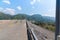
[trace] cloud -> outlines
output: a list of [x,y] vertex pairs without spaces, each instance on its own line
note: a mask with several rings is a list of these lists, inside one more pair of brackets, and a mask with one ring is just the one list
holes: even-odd
[[42,14],[42,16],[45,16],[56,17],[56,10],[54,9],[49,9],[49,10]]
[[33,15],[35,13],[32,12],[28,15]]
[[3,2],[7,4],[11,4],[9,0],[4,0],[1,2]]
[[5,13],[13,15],[15,14],[15,9],[10,8],[6,8],[4,11]]
[[3,11],[4,8],[0,7],[0,11]]
[[42,0],[37,0],[37,2],[40,2]]
[[37,2],[40,2],[40,0],[33,0],[29,3],[32,5],[33,5]]
[[29,3],[32,5],[34,5],[36,1],[37,0],[33,0]]
[[28,14],[31,15],[38,14],[34,11],[32,11]]
[[21,6],[17,6],[17,8],[18,10],[22,10]]

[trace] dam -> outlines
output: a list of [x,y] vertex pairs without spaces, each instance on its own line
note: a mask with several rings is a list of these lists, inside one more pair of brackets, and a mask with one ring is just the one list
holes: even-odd
[[54,33],[43,28],[39,27],[36,25],[31,23],[31,22],[24,20],[0,20],[0,40],[54,40],[55,38],[54,39],[55,35]]

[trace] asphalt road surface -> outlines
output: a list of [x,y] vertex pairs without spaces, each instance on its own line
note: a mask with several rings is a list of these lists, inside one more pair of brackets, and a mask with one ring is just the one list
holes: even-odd
[[55,33],[43,28],[33,24],[29,22],[27,22],[30,28],[33,29],[33,30],[35,34],[38,39],[39,40],[55,40]]
[[17,20],[19,21],[15,20],[10,21],[12,20],[0,20],[0,40],[27,40],[27,32],[26,25],[26,21],[22,20],[24,21]]

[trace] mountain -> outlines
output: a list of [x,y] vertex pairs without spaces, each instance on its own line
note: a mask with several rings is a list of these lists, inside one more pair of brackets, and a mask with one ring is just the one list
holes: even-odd
[[11,15],[3,13],[4,12],[0,12],[0,20],[8,19],[6,20],[13,19],[26,19],[32,21],[40,22],[49,23],[55,23],[55,18],[54,17],[42,16],[38,14],[36,14],[29,16],[31,15],[21,14]]
[[16,14],[18,15],[14,15],[13,18],[14,19],[27,19],[27,21],[30,16],[26,14]]
[[55,22],[55,18],[53,17],[46,16],[42,16],[38,14],[37,14],[30,16],[30,20],[32,20],[40,22],[45,22],[43,23],[49,22],[47,23],[51,22]]
[[43,19],[46,21],[50,21],[48,22],[52,21],[50,22],[55,22],[55,18],[54,17],[44,16],[43,15]]
[[39,22],[43,21],[43,19],[41,15],[37,14],[33,15],[32,14],[31,18],[36,21],[41,21]]
[[3,12],[0,12],[0,20],[7,19],[11,19],[12,17],[12,16],[8,14],[4,14]]

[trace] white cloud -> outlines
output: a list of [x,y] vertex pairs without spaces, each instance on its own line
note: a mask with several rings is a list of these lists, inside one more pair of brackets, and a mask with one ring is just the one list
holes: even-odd
[[0,11],[3,11],[4,8],[0,7]]
[[31,11],[29,15],[32,15],[37,14],[35,11]]
[[34,5],[36,1],[37,0],[33,0],[29,3],[32,5]]
[[37,2],[40,2],[42,0],[37,0]]
[[4,0],[1,2],[3,2],[7,4],[11,4],[9,0]]
[[15,14],[15,9],[10,8],[6,8],[4,11],[5,13],[13,15]]
[[35,13],[32,12],[28,15],[33,15]]
[[17,8],[18,10],[22,10],[21,6],[17,6]]
[[56,17],[56,10],[54,9],[49,9],[49,10],[42,14],[42,16],[45,16]]
[[40,2],[40,0],[33,0],[29,3],[32,5],[33,5],[37,2]]

